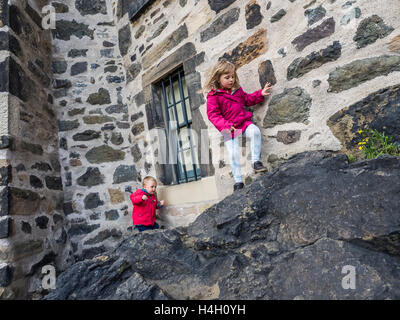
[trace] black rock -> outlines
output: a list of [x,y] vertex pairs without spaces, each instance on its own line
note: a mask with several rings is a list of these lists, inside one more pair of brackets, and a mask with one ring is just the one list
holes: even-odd
[[43,184],[41,180],[37,177],[33,175],[31,175],[30,178],[30,183],[32,187],[37,188],[42,188],[43,186]]
[[3,265],[5,266],[0,266],[0,287],[4,287],[8,286],[11,282],[12,278],[12,268],[9,266],[11,265]]
[[134,181],[136,180],[138,173],[135,166],[134,165],[130,166],[126,165],[121,165],[116,168],[116,169],[113,175],[113,184],[117,184],[125,182]]
[[391,33],[395,29],[392,27],[387,25],[383,22],[382,18],[376,15],[367,18],[361,21],[361,22],[357,29],[356,35],[354,36],[353,40],[357,42],[357,48],[362,48],[368,45],[373,43],[377,40],[385,37]]
[[232,9],[223,14],[222,14],[206,29],[200,33],[201,38],[201,42],[204,42],[218,35],[238,20],[240,12],[240,8],[232,8]]
[[62,190],[63,188],[62,180],[61,177],[46,176],[45,179],[46,187],[52,190]]
[[131,44],[131,37],[130,24],[127,24],[119,30],[118,35],[119,44],[120,52],[122,56],[126,55]]
[[258,25],[262,22],[263,17],[260,11],[261,7],[260,6],[257,2],[253,2],[253,3],[250,2],[246,7],[245,17],[246,19],[246,27],[247,29],[251,29]]
[[49,218],[45,216],[40,216],[36,218],[35,219],[36,225],[41,229],[47,229],[48,221],[49,223]]
[[93,209],[103,205],[104,203],[104,202],[100,200],[100,198],[99,193],[91,193],[87,195],[84,200],[85,209]]
[[335,61],[341,57],[341,51],[342,47],[339,41],[335,41],[334,43],[326,48],[321,50],[317,52],[313,52],[305,57],[303,58],[296,58],[290,65],[287,70],[287,79],[291,80],[294,78],[299,78],[305,74],[329,62]]
[[11,219],[10,217],[2,217],[4,218],[0,218],[0,239],[2,239],[6,238],[10,235],[10,231]]
[[[331,156],[321,151],[297,154],[272,172],[264,174],[247,186],[206,210],[190,226],[167,230],[136,232],[121,241],[113,250],[98,252],[101,256],[76,263],[57,277],[57,287],[44,299],[161,299],[165,298],[180,299],[368,299],[383,300],[387,299],[396,300],[400,298],[400,216],[397,211],[400,206],[400,158],[392,156],[382,156],[376,159],[349,164],[346,155]],[[346,290],[349,269],[354,271],[354,289]]]
[[80,62],[73,64],[71,67],[71,76],[77,75],[78,74],[83,73],[87,71],[87,62]]
[[209,3],[210,8],[218,14],[221,11],[229,6],[237,0],[208,0],[208,5]]
[[104,175],[102,175],[98,167],[89,167],[84,174],[77,179],[77,183],[78,185],[90,187],[102,184],[104,181]]

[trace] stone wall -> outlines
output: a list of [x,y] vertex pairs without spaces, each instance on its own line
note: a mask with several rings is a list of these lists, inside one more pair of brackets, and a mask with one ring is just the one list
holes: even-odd
[[125,88],[126,78],[118,45],[118,33],[112,16],[113,6],[109,0],[89,1],[72,0],[51,2],[56,10],[56,29],[52,31],[53,41],[52,74],[54,79],[53,86],[54,103],[57,111],[59,134],[59,153],[64,194],[63,211],[68,222],[68,235],[71,241],[74,258],[78,260],[92,257],[115,244],[126,232],[131,232],[128,228],[132,225],[129,195],[137,188],[145,172],[139,168],[135,167],[133,159],[140,150],[136,150],[135,144],[130,135],[131,117],[140,116],[129,113],[126,96],[123,92]]
[[41,289],[41,267],[46,264],[52,264],[59,268],[73,261],[70,257],[63,211],[63,187],[61,177],[61,168],[58,157],[58,136],[57,116],[51,92],[51,79],[50,64],[52,53],[50,31],[43,28],[41,22],[41,9],[47,1],[11,1],[9,6],[2,0],[2,14],[0,34],[1,76],[1,117],[1,187],[0,242],[0,297],[5,298],[23,298],[31,296],[33,292]]

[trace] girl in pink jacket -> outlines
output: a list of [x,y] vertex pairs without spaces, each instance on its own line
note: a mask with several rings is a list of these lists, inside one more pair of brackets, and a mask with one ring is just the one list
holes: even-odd
[[243,91],[239,84],[235,66],[231,63],[225,60],[220,60],[213,69],[210,77],[205,86],[210,91],[207,95],[207,115],[209,119],[217,129],[223,134],[226,147],[228,151],[233,174],[235,182],[234,187],[234,191],[243,188],[240,164],[240,152],[238,138],[241,135],[251,138],[252,162],[252,166],[255,172],[262,172],[267,170],[260,161],[261,145],[261,133],[258,127],[251,122],[252,113],[244,109],[244,106],[250,106],[263,102],[265,97],[270,95],[269,91],[271,88],[268,81],[264,88],[249,94]]

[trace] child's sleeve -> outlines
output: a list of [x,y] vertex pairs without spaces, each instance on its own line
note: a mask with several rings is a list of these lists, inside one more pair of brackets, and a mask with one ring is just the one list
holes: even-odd
[[264,97],[261,93],[262,91],[261,89],[249,94],[240,89],[242,91],[242,95],[245,101],[245,105],[248,106],[252,106],[261,102],[263,102],[265,98]]
[[218,103],[217,97],[214,95],[208,95],[207,98],[207,114],[208,118],[210,121],[220,132],[224,130],[229,130],[233,125],[234,124],[230,121],[225,120],[220,110]]
[[144,201],[142,199],[142,195],[140,193],[136,193],[136,192],[132,194],[131,193],[130,198],[131,200],[134,205],[139,205],[143,203]]

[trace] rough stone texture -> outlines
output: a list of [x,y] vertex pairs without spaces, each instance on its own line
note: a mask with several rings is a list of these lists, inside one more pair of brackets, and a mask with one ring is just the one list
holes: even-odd
[[300,122],[304,123],[308,118],[309,112],[311,105],[312,100],[308,93],[303,89],[299,87],[285,89],[283,93],[273,96],[270,101],[267,113],[263,121],[264,128],[270,128],[275,126],[279,124],[294,122]]
[[53,73],[57,74],[61,74],[65,72],[66,72],[68,65],[66,61],[63,61],[53,60],[51,65],[52,71]]
[[329,92],[340,92],[357,86],[365,82],[380,76],[387,75],[392,72],[396,71],[400,71],[400,56],[393,56],[385,55],[383,56],[375,57],[354,61],[342,67],[339,67],[329,74],[328,83],[329,81]]
[[153,65],[163,55],[168,51],[180,44],[182,41],[188,37],[188,30],[186,24],[183,24],[169,36],[163,40],[144,56],[142,62],[142,69],[146,69]]
[[67,120],[60,120],[58,121],[59,131],[66,131],[75,129],[79,127],[79,121],[77,120],[71,120],[73,121]]
[[133,81],[140,73],[142,69],[142,68],[141,64],[137,63],[134,63],[128,68],[127,73],[127,82]]
[[224,54],[221,58],[226,59],[231,62],[234,63],[237,69],[246,64],[247,64],[259,56],[267,51],[266,40],[266,30],[260,29],[254,34],[245,41],[241,43],[231,51]]
[[255,27],[261,23],[263,18],[263,17],[260,11],[261,8],[259,4],[255,1],[251,1],[246,5],[245,9],[246,29],[251,29]]
[[137,135],[138,135],[143,132],[145,128],[144,127],[144,123],[139,123],[135,125],[134,125],[131,130],[132,134],[136,136]]
[[[400,234],[398,209],[400,205],[398,194],[400,186],[400,159],[392,156],[384,156],[377,159],[348,164],[346,155],[333,157],[323,152],[310,152],[297,155],[271,173],[265,174],[249,185],[203,212],[193,223],[186,227],[137,233],[122,241],[116,248],[89,260],[78,262],[57,277],[57,288],[46,296],[45,300],[62,299],[111,299],[117,296],[122,299],[134,296],[139,299],[160,298],[154,295],[154,286],[169,299],[347,299],[397,300],[400,296],[399,263]],[[356,289],[343,290],[342,281],[345,276],[342,271],[345,265],[354,266],[356,274]],[[144,290],[138,296],[136,287],[146,285]],[[93,277],[93,268],[99,276]],[[121,295],[122,287],[127,295]]]
[[97,93],[94,93],[90,94],[87,100],[87,102],[93,105],[99,104],[100,105],[107,104],[111,103],[109,91],[107,89],[103,88],[99,88]]
[[373,43],[377,40],[385,37],[391,33],[395,28],[388,26],[383,22],[382,18],[376,15],[367,18],[361,21],[360,25],[358,26],[356,34],[353,39],[357,44],[357,48],[362,48]]
[[340,141],[342,145],[342,152],[357,154],[358,144],[362,139],[358,132],[367,128],[374,129],[392,136],[397,143],[400,143],[400,129],[398,124],[400,123],[400,84],[385,88],[372,93],[360,101],[350,106],[343,109],[331,116],[327,122],[333,133]]
[[89,167],[84,174],[77,179],[77,183],[78,185],[90,187],[98,185],[104,183],[104,175],[102,175],[98,167]]
[[40,228],[41,229],[47,229],[48,224],[49,220],[49,218],[45,216],[40,216],[35,218],[36,226]]
[[113,184],[117,184],[125,182],[134,181],[137,179],[138,174],[135,166],[121,165],[119,166],[118,166],[113,175]]
[[293,46],[295,47],[297,51],[302,51],[306,47],[312,43],[316,42],[331,35],[335,32],[335,22],[333,18],[329,18],[316,27],[308,30],[303,34],[295,38],[292,42]]
[[116,210],[112,210],[105,212],[106,221],[107,220],[109,220],[113,221],[118,219],[119,217],[118,211]]
[[12,270],[10,266],[5,264],[0,264],[0,287],[7,287],[10,283],[12,279]]
[[64,20],[56,20],[56,29],[52,31],[54,37],[61,40],[66,40],[64,41],[70,40],[72,35],[73,35],[81,39],[84,37],[88,37],[94,40],[94,30],[89,28],[89,26],[83,23],[79,23],[74,20],[70,21]]
[[319,21],[326,16],[326,9],[322,7],[322,5],[319,6],[313,9],[307,9],[304,13],[306,17],[307,15],[308,21],[308,26],[310,26],[315,23]]
[[74,141],[88,141],[99,138],[101,134],[100,132],[93,130],[86,130],[82,132],[74,134],[73,137],[72,137]]
[[274,69],[271,61],[267,60],[259,64],[258,70],[260,86],[262,89],[268,81],[271,85],[275,85],[277,81],[275,75]]
[[47,176],[45,178],[46,187],[49,189],[54,190],[62,190],[63,188],[62,181],[61,177],[57,177]]
[[237,0],[208,0],[208,5],[209,3],[210,8],[218,14],[221,11],[229,6]]
[[52,2],[52,6],[55,8],[55,12],[58,13],[65,13],[69,12],[69,7],[66,5],[62,3],[58,2]]
[[238,19],[239,18],[240,10],[239,8],[233,8],[231,9],[225,13],[217,17],[212,23],[209,27],[200,33],[201,38],[201,42],[204,42],[210,40],[224,31],[231,25],[235,23]]
[[97,164],[107,162],[112,162],[117,161],[124,160],[125,156],[125,152],[118,150],[116,150],[108,146],[104,145],[99,147],[95,147],[88,151],[85,156],[90,163],[95,163]]
[[91,193],[87,195],[84,200],[85,209],[93,209],[103,205],[104,203],[100,198],[99,193]]
[[118,36],[119,44],[120,51],[122,56],[126,55],[129,48],[131,44],[131,36],[130,25],[128,24],[119,30]]
[[301,131],[299,130],[291,130],[287,131],[278,131],[277,134],[277,141],[286,144],[290,144],[299,141],[301,135]]
[[116,238],[121,238],[122,232],[115,229],[110,230],[106,229],[107,230],[100,231],[95,237],[85,241],[84,244],[85,245],[91,245],[96,244],[102,242],[107,239],[111,237]]
[[71,76],[74,76],[78,74],[83,73],[87,71],[87,62],[80,62],[73,64],[71,67]]
[[9,17],[8,2],[4,0],[1,0],[0,3],[0,27],[2,27],[8,25],[9,25]]
[[169,22],[168,21],[164,21],[153,33],[153,34],[145,40],[148,42],[149,42],[158,37],[166,27],[167,27]]
[[91,116],[85,116],[82,118],[85,124],[100,124],[114,121],[115,119],[115,118],[107,116],[93,115]]
[[8,237],[10,233],[10,231],[11,219],[8,217],[3,217],[1,218],[0,219],[0,239],[3,239]]
[[282,17],[286,15],[286,10],[282,9],[281,9],[271,17],[270,22],[273,23],[279,21]]
[[10,203],[9,205],[10,209],[10,214],[25,215],[30,215],[36,211],[39,207],[40,203],[40,198],[38,193],[29,190],[11,187],[9,191]]
[[124,202],[125,200],[123,193],[118,189],[108,189],[108,190],[110,197],[110,201],[112,204],[116,204]]
[[105,0],[76,0],[75,3],[75,8],[79,11],[81,15],[85,16],[86,15],[103,14],[107,14],[107,9]]
[[321,66],[326,63],[339,59],[341,55],[341,51],[342,47],[340,42],[336,41],[328,47],[317,52],[313,52],[304,58],[296,58],[289,66],[287,70],[287,78],[290,82],[293,78],[298,78],[311,71]]

